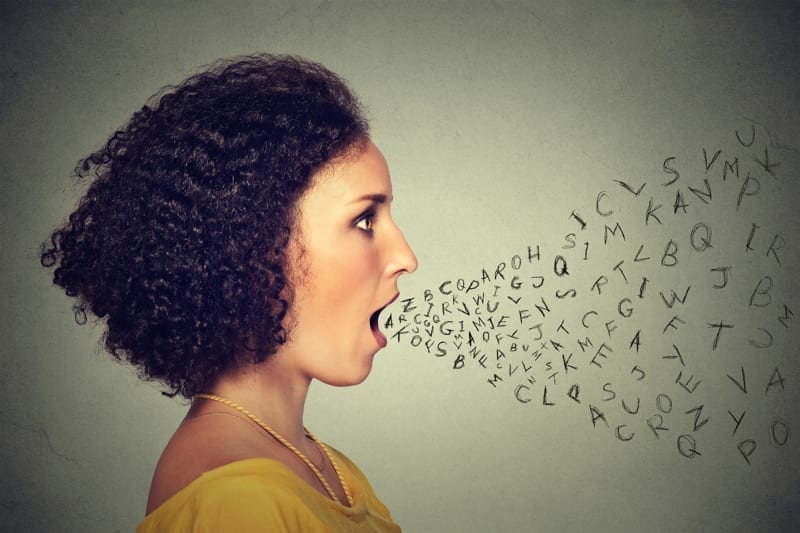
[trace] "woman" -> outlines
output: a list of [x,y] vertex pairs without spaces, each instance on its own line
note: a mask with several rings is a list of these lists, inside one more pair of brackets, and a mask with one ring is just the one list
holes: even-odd
[[339,386],[361,383],[370,371],[374,354],[387,343],[378,326],[379,312],[397,297],[397,277],[416,270],[417,260],[390,215],[392,188],[385,160],[371,140],[358,103],[341,79],[321,66],[294,57],[261,55],[224,61],[167,90],[142,109],[99,150],[80,163],[76,174],[94,179],[76,211],[42,250],[42,264],[55,268],[54,281],[75,299],[76,320],[83,323],[90,313],[106,322],[105,346],[110,353],[137,366],[144,378],[162,381],[171,394],[193,399],[190,409],[163,452],[153,477],[145,518],[137,531],[399,531],[361,472],[344,455],[322,443],[303,427],[304,402],[312,379]]

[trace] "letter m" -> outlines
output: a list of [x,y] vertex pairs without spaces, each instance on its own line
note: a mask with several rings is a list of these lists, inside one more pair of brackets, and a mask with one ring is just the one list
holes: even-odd
[[618,230],[621,235],[624,242],[626,240],[625,235],[623,229],[617,221],[613,229],[607,225],[605,226],[604,233],[604,244],[607,244],[609,234],[610,232],[612,236],[616,236]]

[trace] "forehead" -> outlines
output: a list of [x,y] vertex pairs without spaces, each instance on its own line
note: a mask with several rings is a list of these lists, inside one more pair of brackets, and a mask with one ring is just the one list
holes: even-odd
[[311,185],[300,202],[300,207],[321,203],[331,202],[348,203],[356,201],[361,197],[367,195],[383,195],[390,198],[392,189],[388,166],[383,155],[374,143],[368,139],[363,149],[350,156],[326,166],[313,177]]

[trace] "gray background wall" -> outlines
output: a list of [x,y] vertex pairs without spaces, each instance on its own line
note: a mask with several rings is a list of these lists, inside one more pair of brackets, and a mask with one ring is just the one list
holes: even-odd
[[163,84],[177,81],[218,57],[257,51],[291,52],[319,60],[348,79],[370,109],[375,139],[389,159],[395,185],[395,214],[420,258],[420,270],[401,284],[405,299],[383,315],[392,338],[366,384],[352,389],[314,388],[306,421],[314,431],[358,461],[406,531],[780,531],[800,527],[800,399],[798,255],[800,151],[800,10],[796,2],[307,2],[1,2],[2,183],[2,301],[0,529],[12,531],[131,531],[143,513],[150,474],[162,447],[186,409],[99,352],[100,327],[74,325],[68,299],[53,288],[37,261],[37,243],[72,210],[83,189],[68,178],[75,161],[97,146]]

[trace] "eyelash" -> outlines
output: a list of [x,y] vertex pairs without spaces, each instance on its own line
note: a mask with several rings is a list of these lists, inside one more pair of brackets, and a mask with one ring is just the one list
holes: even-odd
[[[355,221],[355,226],[359,229],[365,232],[369,233],[373,232],[374,219],[376,215],[374,209],[370,208],[370,209],[361,214]],[[366,222],[366,228],[361,226]]]

